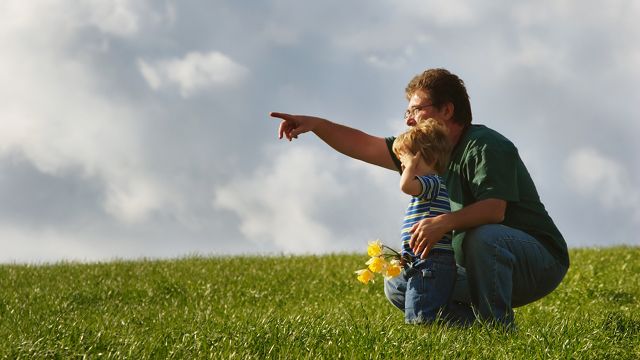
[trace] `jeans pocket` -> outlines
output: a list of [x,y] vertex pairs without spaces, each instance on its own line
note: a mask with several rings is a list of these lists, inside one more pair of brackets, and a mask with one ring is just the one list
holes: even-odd
[[417,275],[420,279],[420,291],[423,293],[435,291],[447,293],[452,290],[457,278],[457,268],[454,262],[445,260],[433,259],[426,264],[419,270]]
[[434,288],[444,290],[447,292],[452,291],[453,287],[455,284],[457,276],[457,268],[455,262],[451,263],[445,262],[435,262],[433,265],[433,270],[431,270],[430,278]]

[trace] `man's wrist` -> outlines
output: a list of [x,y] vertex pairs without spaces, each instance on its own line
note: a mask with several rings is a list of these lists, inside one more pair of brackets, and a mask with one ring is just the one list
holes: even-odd
[[434,221],[437,225],[444,233],[448,233],[453,231],[455,227],[453,221],[455,217],[452,212],[440,215],[433,218]]

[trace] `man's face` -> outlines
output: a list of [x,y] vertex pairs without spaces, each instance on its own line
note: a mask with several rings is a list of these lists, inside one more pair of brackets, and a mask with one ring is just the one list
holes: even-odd
[[[418,124],[418,122],[431,118],[444,122],[445,120],[443,113],[444,108],[440,111],[434,106],[428,96],[423,91],[419,90],[414,93],[409,102],[408,109],[410,114],[406,120],[406,126],[414,126]],[[420,109],[412,111],[415,107]]]

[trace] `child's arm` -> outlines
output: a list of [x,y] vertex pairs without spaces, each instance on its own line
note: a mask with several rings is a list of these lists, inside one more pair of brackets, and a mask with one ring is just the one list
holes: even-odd
[[408,151],[403,154],[403,156],[401,160],[404,168],[400,181],[400,189],[405,193],[409,195],[416,196],[420,195],[423,190],[423,186],[421,182],[416,178],[415,171],[417,165],[420,159],[420,151],[414,156]]

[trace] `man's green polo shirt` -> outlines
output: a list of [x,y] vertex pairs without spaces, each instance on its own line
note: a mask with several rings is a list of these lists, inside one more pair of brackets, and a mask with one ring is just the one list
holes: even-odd
[[[470,125],[463,131],[457,145],[453,149],[447,172],[443,177],[447,186],[452,212],[482,200],[493,198],[505,200],[507,204],[504,220],[499,224],[523,231],[537,239],[555,258],[568,267],[569,259],[566,242],[541,202],[533,181],[512,142],[497,132],[483,125]],[[462,230],[454,231],[453,245],[458,263],[464,266],[464,256],[462,250],[462,243],[466,232]],[[395,137],[385,138],[395,165],[400,169],[400,162],[390,148]]]

